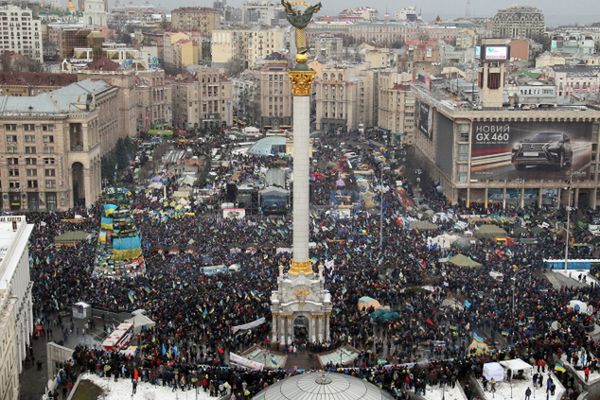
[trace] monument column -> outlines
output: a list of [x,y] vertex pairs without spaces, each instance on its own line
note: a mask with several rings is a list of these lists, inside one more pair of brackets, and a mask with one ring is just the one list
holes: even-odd
[[324,322],[325,328],[325,342],[330,342],[330,313],[326,313],[325,316]]
[[278,332],[279,320],[279,316],[277,313],[273,313],[272,318],[272,343],[276,343],[277,341]]

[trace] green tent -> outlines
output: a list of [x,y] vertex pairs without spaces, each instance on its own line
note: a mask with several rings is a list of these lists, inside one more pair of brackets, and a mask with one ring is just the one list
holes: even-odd
[[75,245],[75,244],[86,240],[91,237],[91,234],[83,231],[67,231],[62,234],[55,237],[54,240],[55,244],[59,246],[66,245]]
[[500,237],[508,237],[507,232],[503,229],[495,225],[487,224],[489,225],[484,225],[480,226],[478,230],[475,232],[475,236],[480,239],[494,239]]
[[458,254],[449,259],[448,262],[456,266],[461,267],[480,267],[483,265],[479,263],[464,255],[460,254]]

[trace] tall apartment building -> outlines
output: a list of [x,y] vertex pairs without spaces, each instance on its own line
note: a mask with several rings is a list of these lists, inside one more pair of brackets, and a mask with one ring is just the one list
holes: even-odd
[[81,47],[87,47],[88,45],[87,37],[92,31],[92,30],[83,26],[83,24],[73,24],[51,23],[47,25],[46,34],[44,45],[45,48],[53,48],[59,61],[73,56],[74,48]]
[[406,73],[399,73],[392,71],[381,71],[378,76],[378,117],[377,126],[395,133],[401,134],[403,142],[407,144],[412,144],[412,139],[415,121],[415,99],[410,87],[411,75]]
[[172,123],[172,89],[170,83],[166,81],[164,70],[149,70],[147,71],[137,71],[135,77],[135,87],[137,103],[137,131],[145,131],[152,126],[157,126],[163,124],[170,127]]
[[256,89],[257,100],[256,98],[257,107],[255,107],[257,114],[254,119],[258,123],[261,128],[266,129],[288,128],[292,126],[292,103],[291,88],[288,73],[288,64],[287,60],[270,60],[263,65],[260,69],[256,71],[255,78],[257,81]]
[[211,44],[211,53],[213,66],[221,66],[233,60],[243,62],[245,67],[250,68],[256,67],[259,61],[265,59],[273,53],[285,51],[285,30],[281,28],[274,28],[272,29],[228,30],[213,30]]
[[348,130],[357,130],[359,126],[370,127],[374,126],[374,95],[376,91],[375,72],[365,69],[365,64],[351,68],[341,66],[325,67],[315,82],[316,118],[316,130],[332,131],[337,129]]
[[31,9],[10,4],[0,5],[0,53],[11,51],[43,63],[43,50],[41,20],[34,18],[33,13]]
[[219,126],[231,126],[233,119],[233,85],[225,75],[223,69],[211,68],[199,68],[192,74],[178,75],[172,83],[173,115],[173,126],[179,128],[205,128]]
[[179,68],[184,68],[190,65],[198,64],[200,55],[201,45],[192,35],[182,32],[165,32],[163,36],[163,44],[162,48],[163,58],[163,62],[167,65],[173,66]]
[[498,38],[534,38],[543,35],[545,31],[545,20],[543,12],[539,9],[534,7],[519,6],[515,6],[499,10],[492,20],[493,26],[493,37]]
[[247,1],[243,3],[241,8],[242,16],[242,22],[244,25],[273,26],[280,24],[282,20],[285,20],[285,14],[279,2],[264,0],[257,1]]
[[220,24],[220,13],[217,9],[202,7],[181,7],[171,11],[171,25],[174,30],[183,31],[197,31],[206,36],[210,36],[213,30],[219,28]]
[[137,124],[137,103],[134,98],[135,92],[135,71],[121,69],[119,65],[106,58],[101,58],[87,65],[87,68],[77,72],[79,81],[88,79],[95,80],[102,80],[114,87],[118,88],[117,97],[117,109],[112,117],[117,119],[118,125],[115,127],[121,134],[116,136],[110,137],[110,141],[102,141],[103,151],[108,151],[113,148],[120,135],[133,137],[137,134],[136,126]]
[[0,289],[0,398],[10,400],[15,400],[19,398],[19,374],[17,369],[16,346],[16,320],[15,316],[16,308],[16,298],[11,296],[8,290]]
[[118,138],[127,133],[119,128],[119,90],[103,81],[83,80],[53,91],[29,97],[0,96],[0,129],[2,140],[0,144],[0,170],[5,171],[0,178],[2,194],[0,207],[4,210],[21,210],[38,211],[65,210],[77,204],[91,205],[97,200],[101,192],[100,171],[101,157],[113,148]]

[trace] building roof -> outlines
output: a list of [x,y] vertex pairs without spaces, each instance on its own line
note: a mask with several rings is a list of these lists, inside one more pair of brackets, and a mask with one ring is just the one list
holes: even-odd
[[72,83],[77,82],[77,74],[61,73],[29,72],[0,72],[0,85],[29,86],[64,86]]
[[61,114],[84,111],[80,105],[85,105],[88,99],[88,95],[96,95],[110,89],[112,86],[101,80],[84,80],[60,88],[52,91],[34,96],[0,96],[0,115],[27,114]]
[[2,216],[0,219],[0,289],[9,289],[20,260],[23,253],[28,244],[30,235],[33,228],[33,224],[27,224],[26,216]]
[[104,71],[116,71],[121,69],[120,65],[105,57],[102,57],[88,64],[86,68],[87,70]]
[[273,155],[273,146],[286,146],[286,138],[278,136],[270,136],[259,140],[253,145],[248,149],[248,153],[254,155]]
[[596,76],[600,71],[600,66],[578,65],[553,65],[551,67],[554,72],[564,72],[572,76]]
[[363,380],[348,375],[336,373],[304,373],[304,374],[293,376],[278,382],[257,394],[253,399],[256,400],[305,400],[390,400],[394,398],[388,393],[383,391],[372,384]]

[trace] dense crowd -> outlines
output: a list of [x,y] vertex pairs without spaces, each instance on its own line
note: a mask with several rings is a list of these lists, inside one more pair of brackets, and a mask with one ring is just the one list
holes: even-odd
[[[348,373],[366,378],[402,399],[408,390],[419,390],[424,384],[452,383],[471,372],[480,374],[483,361],[516,355],[534,363],[541,359],[551,365],[562,354],[585,350],[591,362],[599,351],[597,343],[588,339],[586,330],[594,321],[565,307],[573,298],[600,308],[599,288],[595,287],[554,289],[544,275],[543,258],[562,258],[563,236],[551,228],[538,229],[541,222],[565,220],[564,210],[531,208],[508,211],[485,209],[480,205],[449,205],[432,184],[421,183],[421,194],[433,212],[444,212],[451,216],[433,231],[412,231],[405,221],[412,212],[398,193],[396,181],[409,199],[415,188],[397,162],[385,170],[369,156],[370,148],[355,146],[362,163],[376,172],[370,177],[372,188],[389,188],[375,193],[376,208],[354,210],[350,218],[339,218],[322,207],[311,216],[311,241],[317,244],[311,252],[319,264],[333,259],[334,267],[326,269],[326,286],[332,294],[331,342],[318,345],[322,351],[350,343],[362,352]],[[233,335],[231,327],[264,317],[270,321],[269,296],[275,285],[279,265],[289,266],[290,254],[275,250],[291,244],[291,216],[248,215],[242,220],[224,220],[204,203],[193,204],[194,216],[166,220],[153,218],[150,211],[161,204],[139,189],[131,201],[136,223],[142,234],[146,274],[132,278],[114,279],[93,275],[95,241],[60,249],[53,247],[53,236],[68,230],[99,231],[99,207],[75,209],[67,213],[29,214],[28,221],[35,224],[31,242],[32,273],[35,315],[46,324],[77,301],[85,301],[99,308],[117,312],[144,309],[157,327],[135,339],[142,345],[137,355],[129,356],[81,347],[75,351],[74,364],[64,369],[66,382],[84,370],[113,377],[130,378],[135,373],[143,381],[185,389],[198,387],[215,395],[226,391],[245,399],[266,386],[296,371],[255,372],[226,367],[226,353],[269,342],[269,323]],[[506,244],[481,239],[467,248],[440,249],[430,246],[426,238],[453,231],[458,216],[471,214],[502,215],[493,222],[508,231],[536,240]],[[346,163],[335,162],[338,152],[317,143],[312,181],[312,196],[324,207],[340,193],[339,177],[345,178],[344,189],[355,197],[359,190]],[[233,161],[229,168],[218,168],[214,187],[220,189],[234,170],[244,180],[258,180],[274,160],[229,154],[232,147],[219,138],[192,146],[197,154],[208,154],[215,145]],[[361,296],[370,296],[400,312],[400,319],[374,326],[368,312],[356,308]],[[494,356],[474,354],[467,351],[475,332],[498,350]],[[461,252],[484,265],[480,268],[460,268],[440,260]],[[240,264],[239,271],[205,276],[201,266]],[[449,360],[407,367],[377,367],[377,360],[385,354],[387,363],[395,365],[428,359]],[[571,249],[572,258],[591,257],[593,246],[578,246]],[[591,243],[592,239],[585,229],[572,229],[575,243]],[[379,246],[380,219],[377,211],[381,200],[383,207],[383,247]],[[590,211],[574,216],[586,221],[597,216]],[[79,213],[86,219],[76,223],[63,220]],[[175,179],[167,180],[168,193],[174,192]],[[476,224],[465,218],[468,230],[476,230]],[[434,343],[444,343],[440,351],[433,351]],[[171,253],[165,250],[174,247],[182,250]],[[211,204],[218,205],[224,194]]]

